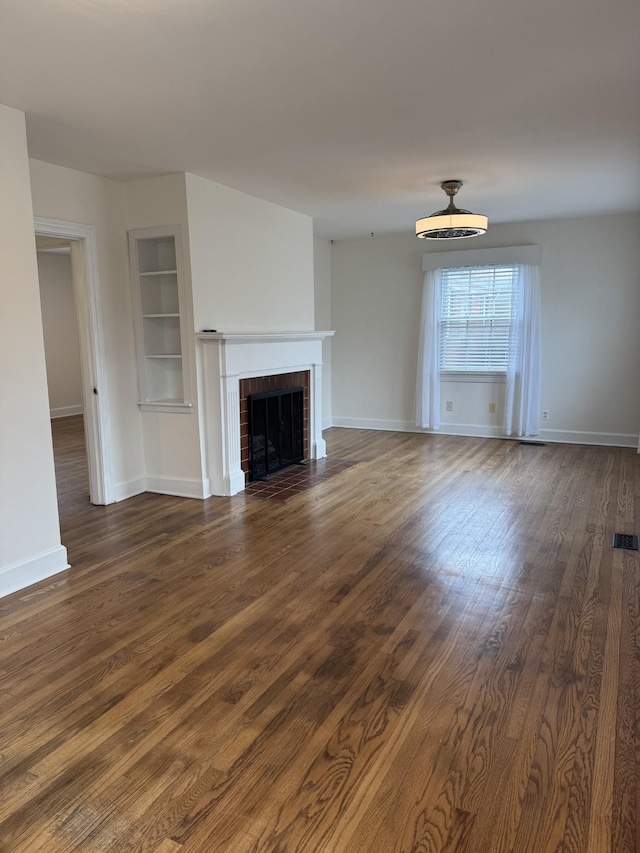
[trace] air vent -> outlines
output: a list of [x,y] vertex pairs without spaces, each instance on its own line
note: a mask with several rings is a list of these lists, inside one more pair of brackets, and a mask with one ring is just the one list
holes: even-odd
[[638,551],[638,538],[636,535],[616,533],[613,537],[613,547],[615,548]]
[[542,442],[532,441],[527,441],[523,440],[518,442],[520,443],[518,444],[523,445],[541,447],[547,446],[546,443]]

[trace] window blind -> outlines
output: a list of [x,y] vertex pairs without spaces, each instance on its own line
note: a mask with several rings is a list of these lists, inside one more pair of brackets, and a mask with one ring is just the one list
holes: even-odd
[[513,290],[517,285],[518,267],[514,265],[493,266],[444,269],[442,273],[441,314],[441,371],[458,372],[505,372],[508,364],[509,334]]

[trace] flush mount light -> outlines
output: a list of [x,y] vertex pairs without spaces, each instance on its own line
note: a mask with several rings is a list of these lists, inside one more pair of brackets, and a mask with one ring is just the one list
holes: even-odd
[[425,239],[459,239],[481,235],[486,232],[488,225],[488,220],[486,216],[472,213],[467,210],[457,208],[454,203],[454,197],[463,184],[458,180],[450,180],[442,182],[441,187],[450,199],[448,207],[416,221],[416,236]]

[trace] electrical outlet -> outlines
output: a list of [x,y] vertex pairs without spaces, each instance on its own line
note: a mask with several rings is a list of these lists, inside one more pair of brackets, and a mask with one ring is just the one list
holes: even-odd
[[542,420],[548,420],[549,418],[549,410],[542,410]]
[[449,400],[447,401],[446,402],[446,411],[449,412],[453,412],[454,408],[454,404],[453,401]]
[[489,405],[489,413],[494,414],[496,413],[496,403],[494,402],[490,402]]

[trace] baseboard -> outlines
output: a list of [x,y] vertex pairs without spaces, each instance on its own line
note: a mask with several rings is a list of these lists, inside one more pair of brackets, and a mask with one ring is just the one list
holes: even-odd
[[146,477],[146,491],[161,494],[198,499],[202,500],[206,497],[205,485],[202,480],[189,480],[174,478],[166,478]]
[[83,415],[83,404],[77,405],[50,409],[50,418],[55,419],[79,415]]
[[[391,431],[487,438],[508,438],[520,440],[521,436],[504,436],[501,427],[488,425],[442,424],[439,430],[422,429],[409,421],[333,417],[333,427],[339,427],[357,429]],[[582,431],[541,429],[537,439],[555,443],[564,443],[619,447],[638,447],[638,436],[633,434],[620,434]]]
[[439,435],[453,435],[488,438],[504,438],[500,427],[485,425],[443,424],[440,429],[434,430],[418,427],[410,421],[351,418],[333,418],[332,426],[357,429],[420,433]]
[[540,429],[540,439],[555,443],[562,443],[592,445],[618,447],[627,447],[638,448],[638,435],[634,434],[623,434],[565,430],[560,430]]
[[115,484],[114,487],[114,498],[115,502],[121,501],[145,492],[147,489],[147,479],[143,477]]
[[36,555],[24,560],[0,568],[0,597],[8,595],[65,570],[69,568],[66,548],[61,545],[53,549]]
[[202,500],[211,495],[209,481],[187,480],[175,478],[168,478],[145,477],[119,483],[114,486],[115,501],[118,502],[145,492],[149,492],[181,497],[193,498]]
[[334,425],[331,417],[327,418],[324,418],[322,422],[322,426],[321,428],[323,431],[330,428]]
[[324,458],[327,456],[326,443],[325,439],[320,437],[316,441],[312,443],[311,452],[311,458],[316,460]]
[[366,429],[376,430],[405,432],[418,431],[422,431],[409,422],[404,421],[373,419],[354,418],[332,417],[332,427],[339,427],[368,430]]

